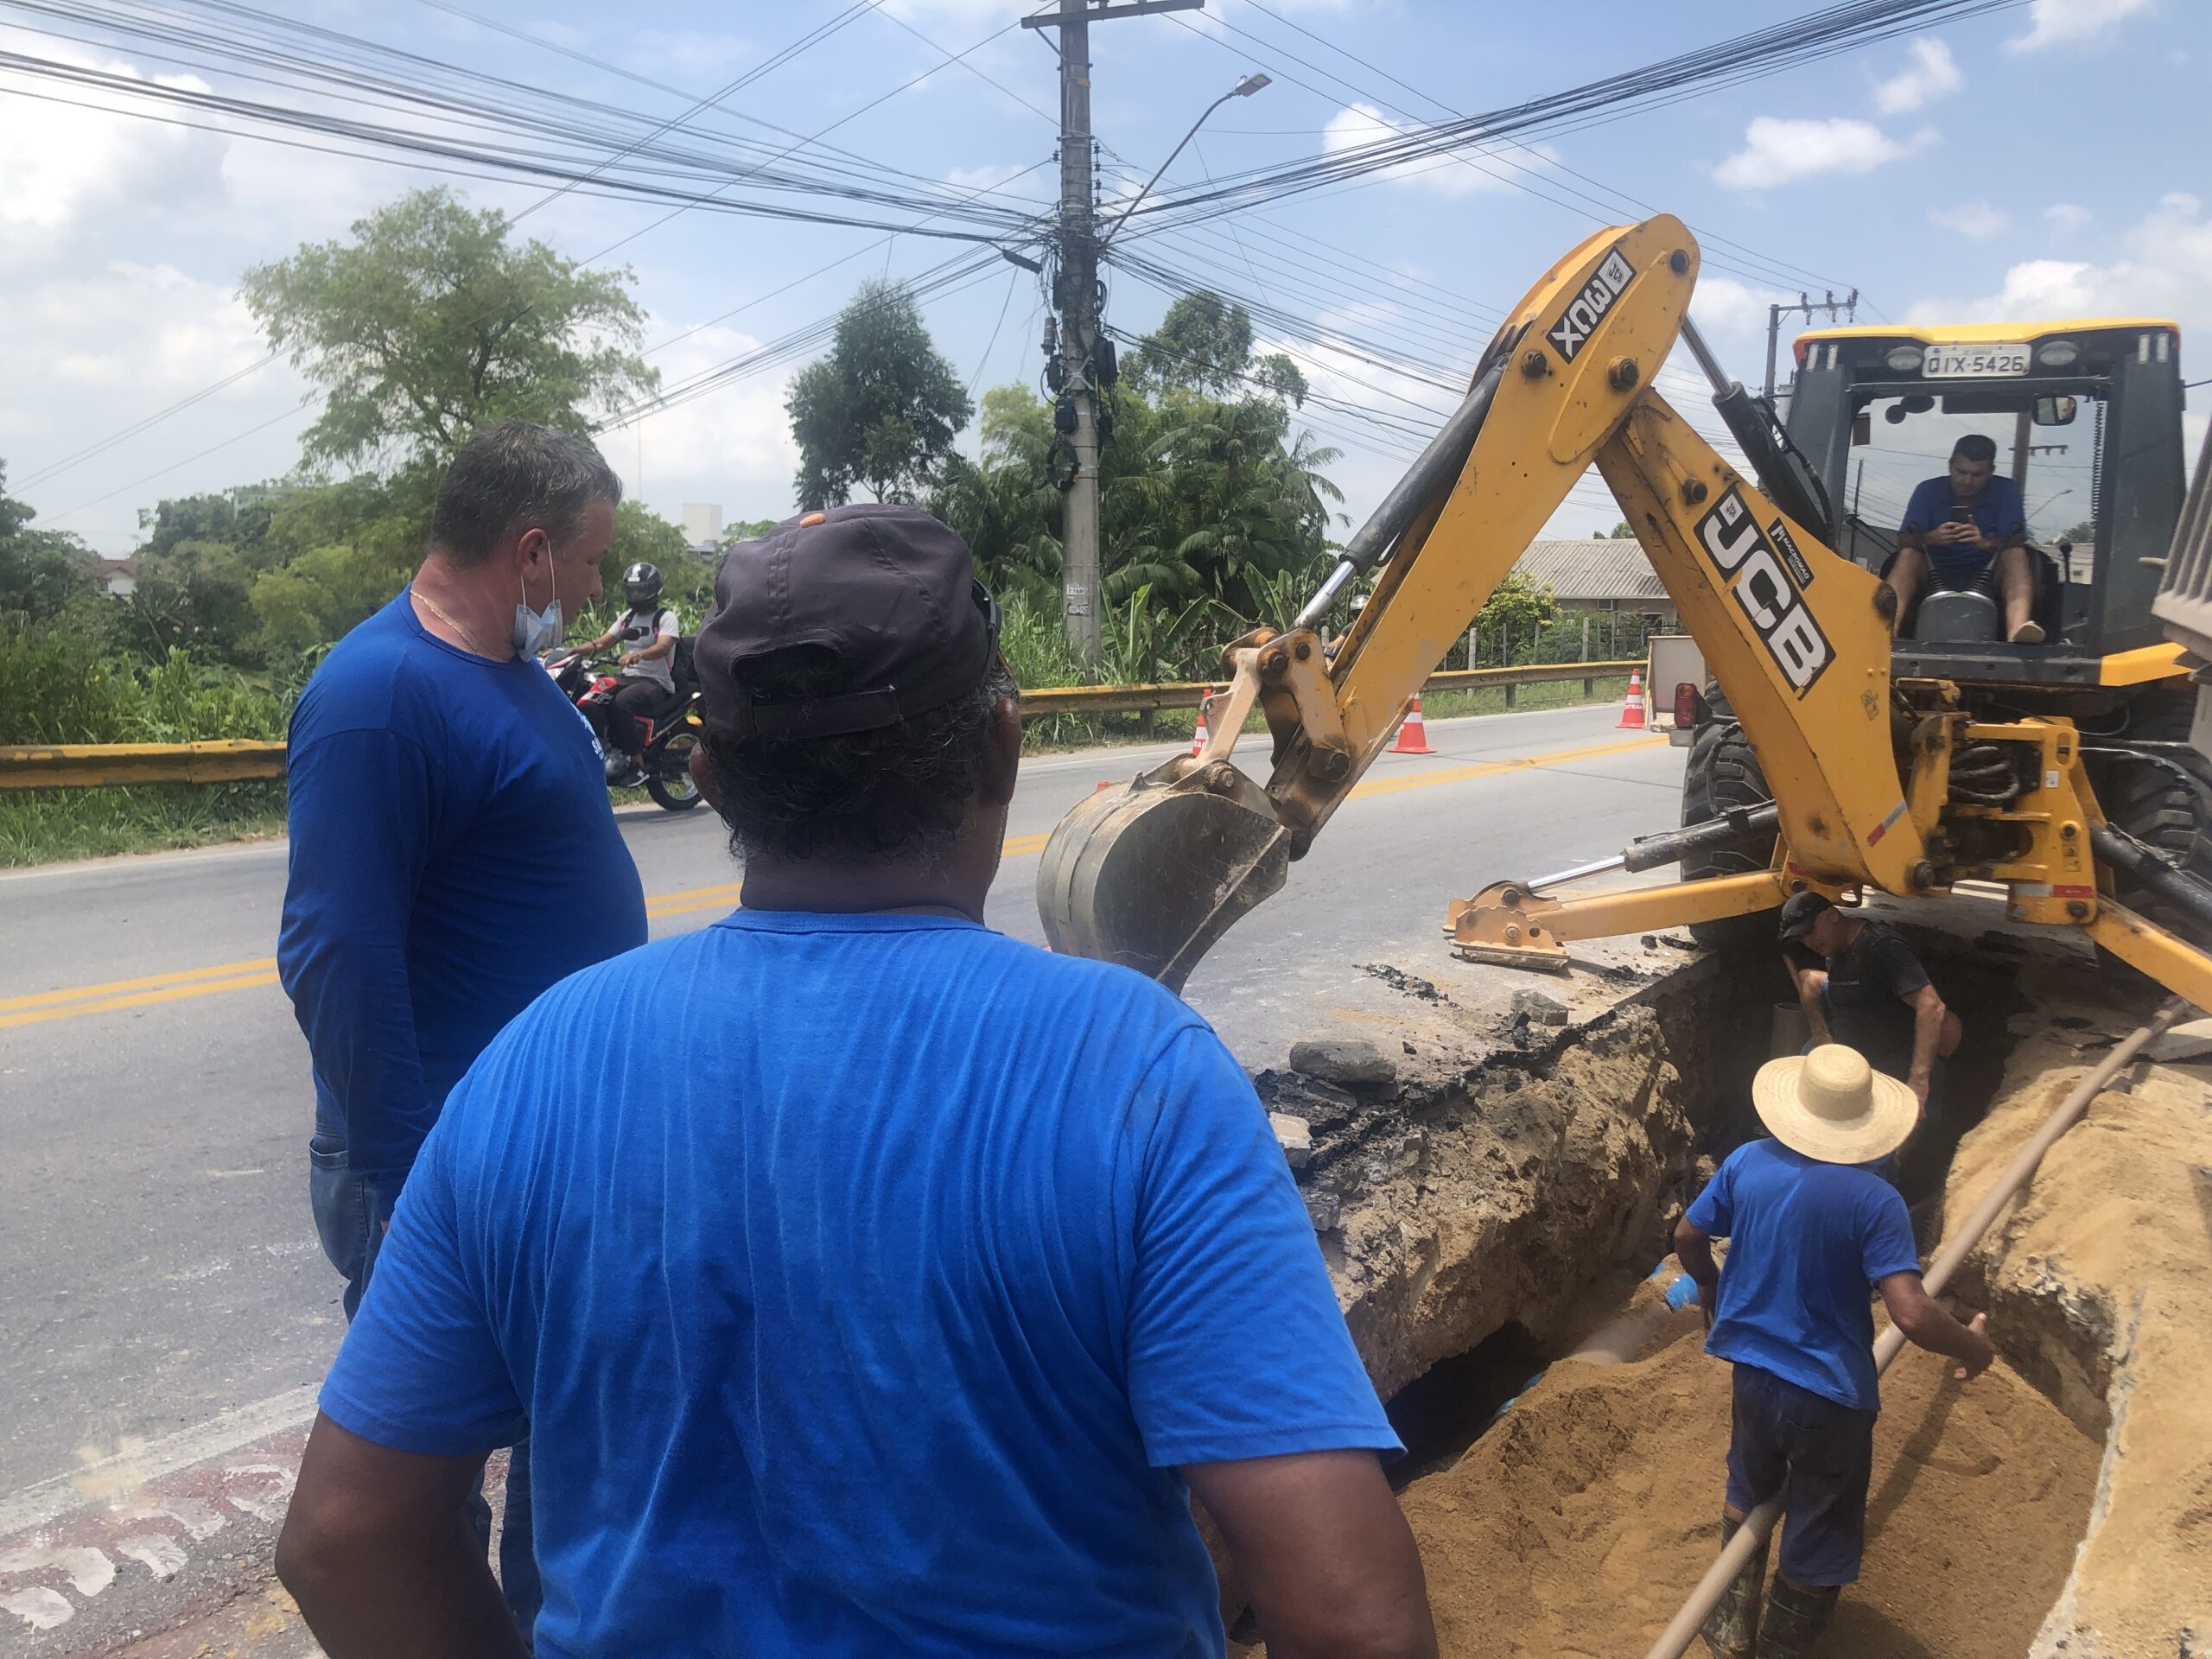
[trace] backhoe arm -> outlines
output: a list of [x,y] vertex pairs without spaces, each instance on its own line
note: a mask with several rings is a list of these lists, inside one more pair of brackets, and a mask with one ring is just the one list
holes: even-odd
[[[1907,825],[1881,826],[1899,791],[1888,743],[1886,634],[1872,603],[1875,582],[1772,512],[1648,386],[1682,327],[1699,260],[1695,242],[1678,220],[1664,215],[1592,236],[1547,273],[1507,320],[1484,355],[1466,403],[1366,526],[1291,631],[1261,630],[1230,648],[1231,689],[1207,747],[1078,805],[1054,832],[1039,868],[1039,911],[1054,949],[1121,961],[1178,986],[1215,938],[1275,888],[1389,738],[1413,696],[1595,459],[1764,755],[1771,740],[1792,780],[1815,780],[1786,831],[1839,879],[1856,880],[1878,849],[1885,870],[1917,854]],[[1356,575],[1381,566],[1370,601],[1332,653],[1312,629]],[[1229,761],[1248,711],[1263,709],[1273,740],[1273,769],[1263,790]],[[1855,683],[1836,665],[1838,646],[1874,668]]]

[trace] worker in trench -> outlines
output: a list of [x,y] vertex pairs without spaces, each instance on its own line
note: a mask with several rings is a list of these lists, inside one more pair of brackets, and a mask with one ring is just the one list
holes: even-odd
[[538,1459],[541,1656],[1223,1655],[1218,1584],[1190,1500],[1211,1512],[1276,1659],[1433,1659],[1436,1648],[1417,1548],[1377,1459],[1399,1446],[1349,1336],[1307,1215],[1249,1078],[1208,1026],[1177,997],[1132,969],[1044,952],[986,927],[1022,745],[1018,693],[997,645],[999,613],[954,532],[914,508],[859,505],[797,518],[726,556],[696,646],[705,728],[692,771],[745,861],[741,907],[713,925],[648,945],[561,983],[516,1018],[453,1092],[400,1200],[374,1282],[326,1383],[277,1552],[277,1570],[331,1659],[509,1659],[523,1651],[462,1507],[484,1456],[529,1420]]
[[[1917,1104],[1914,1134],[1941,1117],[1944,1063],[1962,1040],[1963,1023],[1948,1007],[1911,944],[1890,925],[1840,910],[1824,896],[1809,891],[1793,894],[1781,908],[1778,940],[1811,1035],[1806,1048],[1836,1041],[1858,1052],[1877,1071],[1906,1084]],[[1894,1154],[1878,1165],[1878,1173],[1895,1181],[1897,1160]]]
[[[1732,1421],[1722,1522],[1724,1548],[1754,1507],[1779,1493],[1785,1498],[1778,1568],[1770,1593],[1763,1596],[1770,1538],[1729,1587],[1703,1629],[1715,1659],[1801,1659],[1828,1621],[1840,1589],[1859,1576],[1878,1391],[1869,1287],[1877,1288],[1894,1325],[1912,1344],[1958,1360],[1961,1381],[1979,1376],[1995,1357],[1981,1314],[1962,1325],[1926,1294],[1905,1203],[1894,1186],[1866,1166],[1893,1154],[1912,1133],[1918,1116],[1914,1092],[1843,1045],[1826,1044],[1764,1065],[1753,1082],[1754,1107],[1772,1137],[1751,1140],[1732,1154],[1675,1229],[1677,1256],[1697,1285],[1711,1354],[1732,1363]],[[1725,1267],[1716,1266],[1713,1240],[1729,1240]]]

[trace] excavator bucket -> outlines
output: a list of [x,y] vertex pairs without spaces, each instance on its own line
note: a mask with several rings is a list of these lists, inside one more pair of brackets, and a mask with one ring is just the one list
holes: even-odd
[[1183,757],[1117,790],[1101,789],[1065,817],[1052,832],[1042,856],[1038,881],[1039,906],[1047,941],[1055,951],[1123,963],[1179,990],[1198,961],[1231,925],[1284,885],[1291,835],[1271,814],[1265,794],[1226,760],[1193,771]]

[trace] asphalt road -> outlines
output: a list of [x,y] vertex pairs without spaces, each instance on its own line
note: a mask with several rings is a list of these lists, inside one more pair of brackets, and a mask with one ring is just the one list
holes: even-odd
[[[311,1112],[306,1052],[270,963],[286,864],[280,843],[0,875],[0,1539],[51,1519],[104,1468],[176,1469],[299,1420],[343,1330],[335,1280],[315,1245],[306,1201],[304,1145]],[[1431,723],[1435,757],[1382,759],[1277,896],[1239,925],[1194,975],[1186,993],[1250,1065],[1278,1063],[1306,1007],[1348,963],[1384,957],[1450,974],[1438,930],[1445,902],[1504,875],[1529,875],[1617,851],[1629,836],[1674,823],[1682,755],[1654,737],[1617,731],[1612,708],[1586,708]],[[988,920],[1011,935],[1042,942],[1031,887],[1044,836],[1076,799],[1173,751],[1121,749],[1039,757],[1026,766]],[[704,808],[691,815],[627,814],[622,829],[640,867],[657,937],[706,925],[735,902],[737,877],[716,823]]]

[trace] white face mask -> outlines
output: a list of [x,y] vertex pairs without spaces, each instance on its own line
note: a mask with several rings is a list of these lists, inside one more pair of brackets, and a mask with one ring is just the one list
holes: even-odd
[[[560,642],[565,629],[556,591],[542,612],[533,612],[527,603],[527,576],[518,576],[522,601],[517,606],[512,641],[519,656],[533,658],[540,652]],[[550,575],[551,553],[546,554]]]

